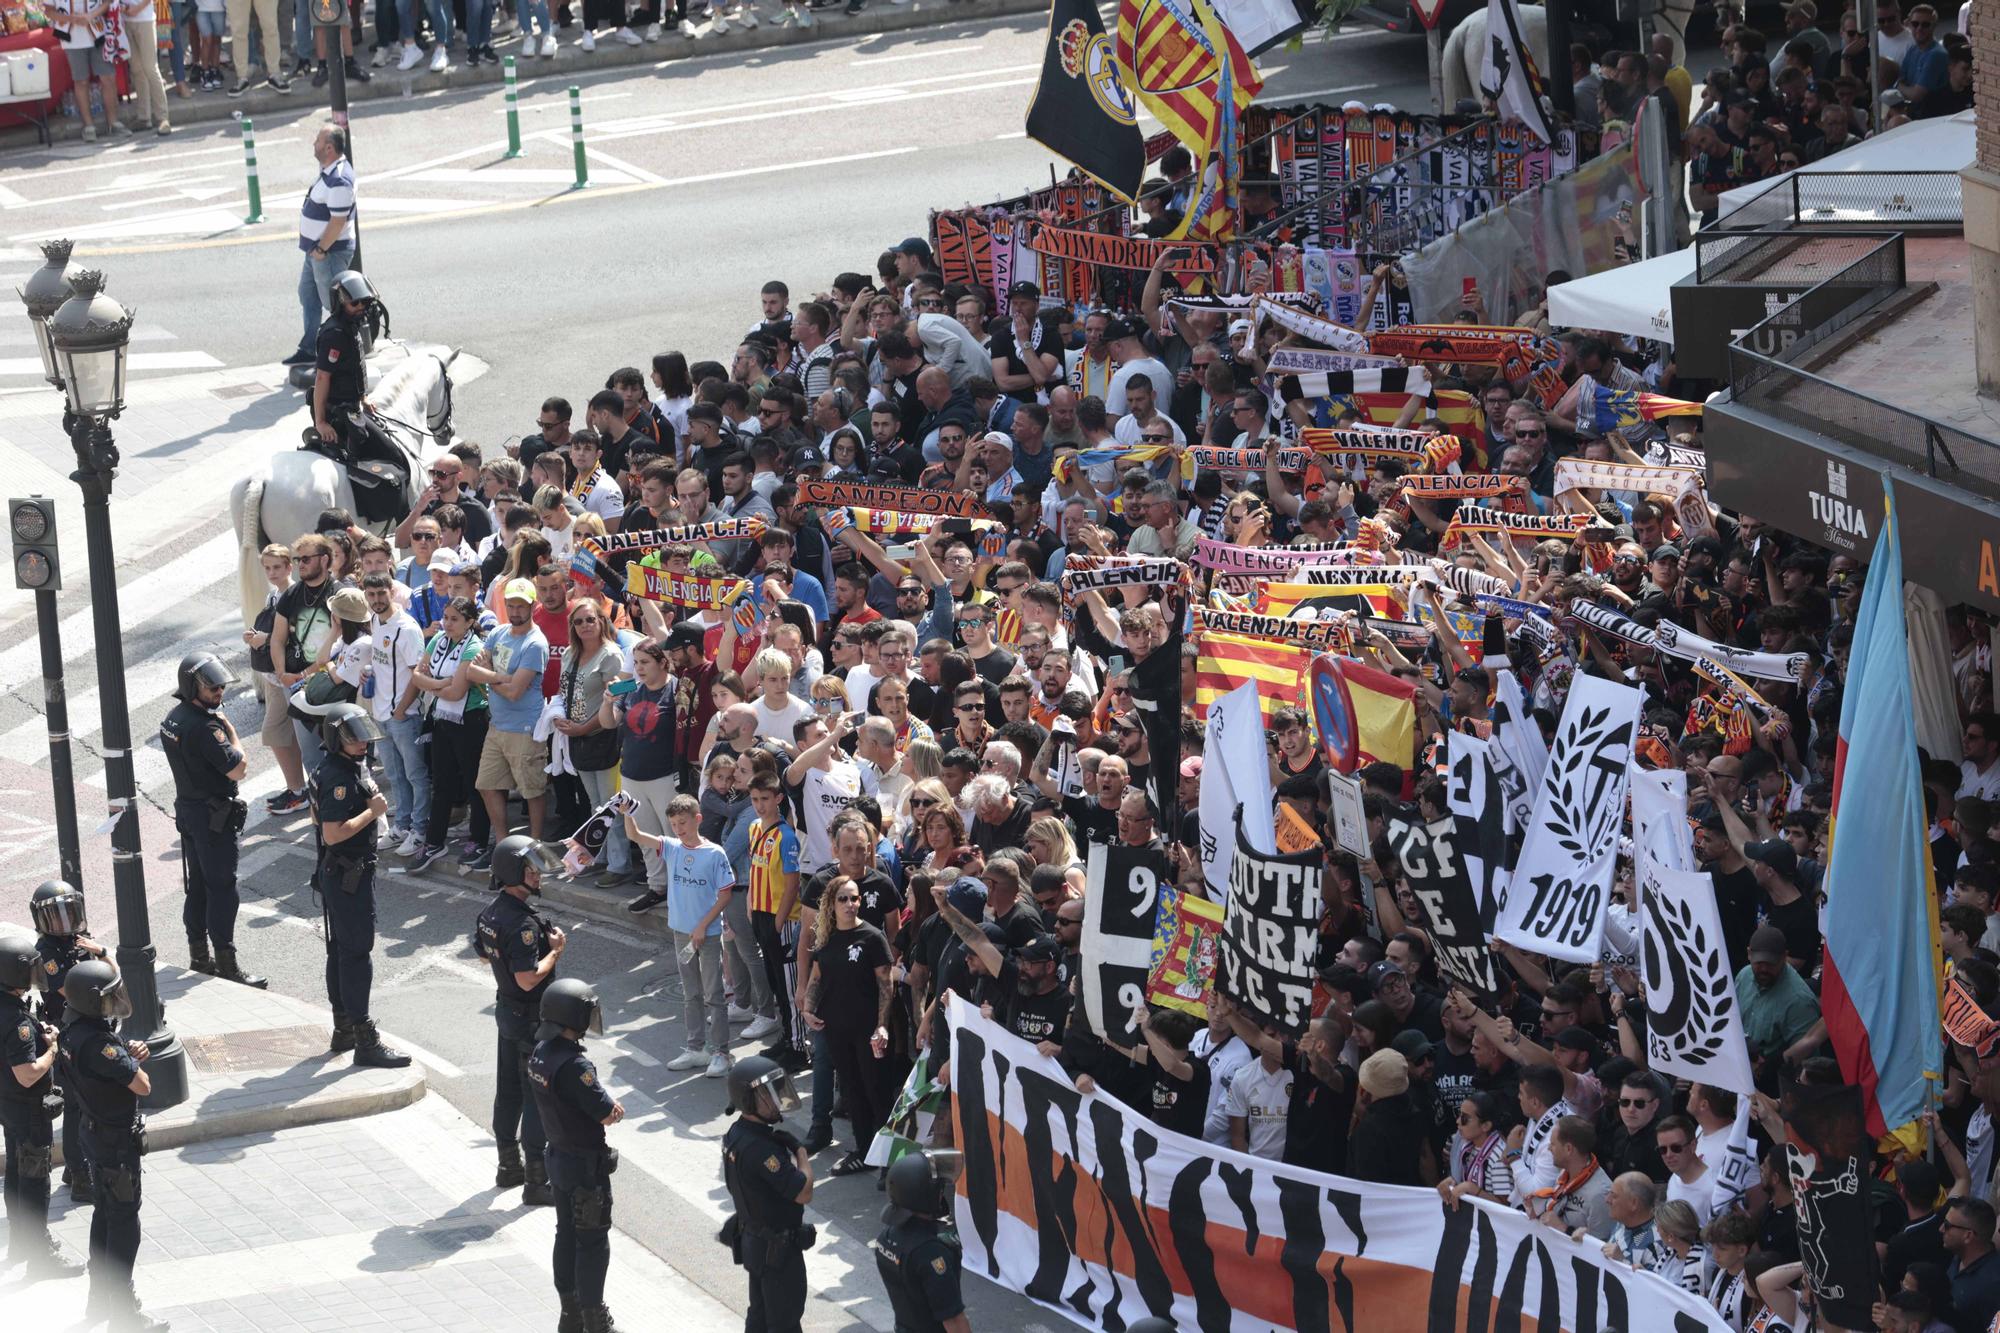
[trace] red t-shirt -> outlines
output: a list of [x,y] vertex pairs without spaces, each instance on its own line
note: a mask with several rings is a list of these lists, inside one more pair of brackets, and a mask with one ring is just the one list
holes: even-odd
[[557,695],[564,658],[569,643],[568,606],[561,611],[549,611],[538,600],[533,611],[533,622],[549,643],[549,654],[542,687],[542,698],[547,699]]

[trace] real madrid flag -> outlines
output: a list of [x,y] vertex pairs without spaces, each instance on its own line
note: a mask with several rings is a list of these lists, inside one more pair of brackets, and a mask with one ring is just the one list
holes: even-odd
[[1044,67],[1025,121],[1028,136],[1075,165],[1127,201],[1136,199],[1146,167],[1144,138],[1137,126],[1135,105],[1122,80],[1095,5],[1084,0],[1052,0]]

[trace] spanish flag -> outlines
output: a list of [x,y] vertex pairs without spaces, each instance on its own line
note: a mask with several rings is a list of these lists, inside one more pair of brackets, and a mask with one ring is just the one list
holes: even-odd
[[1387,584],[1324,585],[1300,583],[1267,583],[1258,585],[1251,607],[1256,613],[1287,618],[1327,618],[1334,611],[1357,613],[1392,620],[1405,618],[1405,609],[1399,591]]
[[1305,677],[1312,655],[1307,649],[1275,641],[1210,631],[1199,637],[1194,715],[1205,722],[1209,706],[1247,681],[1256,681],[1261,711],[1267,723],[1278,706],[1301,703],[1306,697]]
[[1235,114],[1241,116],[1262,89],[1261,77],[1208,0],[1121,0],[1116,27],[1115,58],[1123,83],[1187,147],[1197,162],[1202,162],[1221,145],[1224,127],[1222,97],[1230,96]]
[[1341,659],[1340,668],[1358,732],[1360,765],[1381,761],[1392,762],[1407,771],[1415,764],[1415,684],[1353,659]]

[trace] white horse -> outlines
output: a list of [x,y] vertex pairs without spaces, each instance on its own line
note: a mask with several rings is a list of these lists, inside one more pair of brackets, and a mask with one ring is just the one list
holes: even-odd
[[[268,588],[258,559],[263,546],[273,541],[287,543],[315,530],[321,512],[329,508],[355,509],[354,494],[344,466],[319,452],[280,444],[265,467],[239,480],[230,487],[229,504],[239,547],[242,606],[246,628],[263,609]],[[368,357],[369,399],[385,428],[426,464],[450,445],[452,384],[449,369],[458,354],[454,348],[387,340]]]
[[[1448,113],[1461,98],[1477,99],[1486,44],[1486,9],[1482,7],[1466,17],[1447,36],[1443,54],[1443,107]],[[1546,83],[1569,78],[1570,62],[1566,51],[1559,58],[1550,51],[1546,9],[1540,4],[1521,4],[1517,10],[1522,36]],[[1670,36],[1674,49],[1673,59],[1677,64],[1686,58],[1685,31],[1694,6],[1693,0],[1665,0],[1663,10],[1652,19],[1656,30]],[[1633,50],[1637,41],[1637,28],[1622,24],[1612,43],[1615,49]]]

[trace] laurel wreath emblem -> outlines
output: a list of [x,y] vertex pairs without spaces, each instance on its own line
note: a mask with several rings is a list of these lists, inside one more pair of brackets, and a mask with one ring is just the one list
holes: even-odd
[[1720,946],[1693,918],[1692,908],[1653,889],[1645,895],[1644,971],[1649,991],[1663,992],[1660,1004],[1649,1002],[1648,1041],[1655,1056],[1676,1058],[1690,1064],[1704,1065],[1721,1053],[1726,1023],[1736,1002],[1733,980],[1721,957]]
[[1544,778],[1554,783],[1555,800],[1544,825],[1559,845],[1580,861],[1591,857],[1612,820],[1622,817],[1622,803],[1599,801],[1593,810],[1584,781],[1593,760],[1605,749],[1629,737],[1630,720],[1614,720],[1611,706],[1600,709],[1581,708],[1574,728],[1551,750],[1551,765],[1561,759],[1561,767]]

